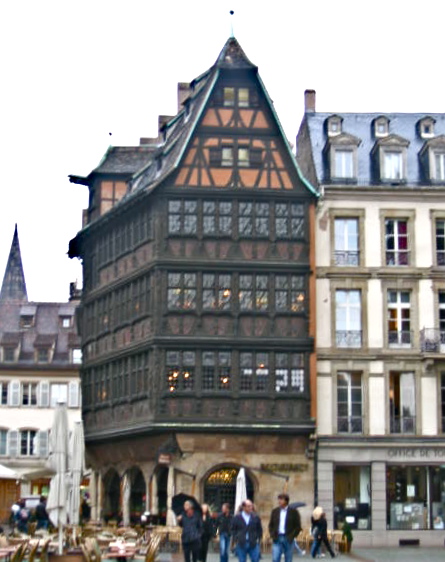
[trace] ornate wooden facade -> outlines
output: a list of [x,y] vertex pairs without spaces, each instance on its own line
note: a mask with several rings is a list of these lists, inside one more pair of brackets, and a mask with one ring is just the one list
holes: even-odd
[[170,432],[259,432],[308,436],[314,427],[310,406],[310,367],[313,350],[311,278],[314,191],[302,176],[257,71],[234,38],[229,39],[214,66],[188,86],[188,94],[177,116],[162,123],[156,142],[145,139],[134,149],[111,149],[99,167],[86,178],[71,176],[72,181],[90,186],[89,222],[70,244],[70,255],[83,258],[84,290],[79,322],[83,345],[83,405],[87,442],[94,443],[122,437]]

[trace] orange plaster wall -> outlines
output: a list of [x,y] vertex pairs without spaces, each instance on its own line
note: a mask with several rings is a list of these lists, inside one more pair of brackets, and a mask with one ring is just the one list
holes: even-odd
[[217,118],[215,109],[209,109],[206,113],[203,119],[202,124],[205,126],[218,126],[219,123]]
[[232,174],[232,170],[230,169],[217,169],[213,168],[211,171],[214,182],[217,186],[226,186]]
[[258,170],[246,169],[242,169],[244,170],[239,170],[239,175],[242,182],[245,187],[254,187],[258,176]]
[[270,127],[263,113],[259,112],[256,117],[254,121],[253,126],[255,128],[266,128]]

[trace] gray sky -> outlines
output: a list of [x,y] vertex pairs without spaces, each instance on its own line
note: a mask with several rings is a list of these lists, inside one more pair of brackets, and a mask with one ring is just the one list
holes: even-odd
[[343,0],[276,0],[270,3],[263,0],[120,0],[26,0],[0,3],[0,77],[0,162],[2,175],[0,217],[0,279],[3,275],[16,221],[18,226],[29,300],[64,301],[68,296],[68,282],[81,278],[80,264],[66,257],[68,242],[81,227],[81,211],[87,204],[87,187],[69,184],[68,174],[87,175],[99,162],[109,145],[138,145],[140,137],[156,136],[157,114],[176,114],[176,82],[191,80],[213,64],[230,33],[229,9],[234,9],[234,33],[250,60],[255,63],[274,103],[288,138],[294,143],[303,110],[303,93],[306,88],[317,89],[317,110],[337,112],[444,112],[444,86],[440,71],[443,54],[443,2],[427,0],[418,3],[395,0],[366,2]]

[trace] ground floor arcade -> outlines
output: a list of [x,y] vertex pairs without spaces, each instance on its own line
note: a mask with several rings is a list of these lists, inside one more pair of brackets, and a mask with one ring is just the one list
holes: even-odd
[[207,502],[214,511],[219,511],[223,502],[228,502],[234,508],[236,478],[241,467],[245,467],[248,496],[253,500],[260,515],[266,521],[272,508],[276,505],[276,495],[286,489],[293,501],[305,502],[308,506],[302,510],[303,519],[308,522],[313,503],[313,463],[308,452],[308,438],[303,436],[296,437],[288,435],[198,434],[166,434],[162,435],[114,440],[112,444],[87,444],[88,462],[92,469],[89,488],[93,519],[121,519],[125,522],[139,522],[142,514],[148,512],[155,523],[175,524],[172,506],[172,498],[180,493],[194,496],[200,502]]

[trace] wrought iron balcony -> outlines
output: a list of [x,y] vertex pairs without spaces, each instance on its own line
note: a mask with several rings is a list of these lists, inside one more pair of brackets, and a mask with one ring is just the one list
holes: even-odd
[[363,433],[363,418],[355,416],[350,416],[348,417],[338,417],[337,422],[337,429],[338,433]]
[[391,266],[406,266],[410,265],[410,250],[386,250],[386,265]]
[[398,434],[416,434],[416,416],[392,416],[390,420],[390,432]]
[[445,352],[445,332],[437,328],[425,328],[420,331],[420,341],[421,351],[425,353],[436,353]]
[[334,253],[334,260],[336,266],[359,266],[359,251],[342,251],[336,250]]
[[412,331],[388,331],[388,345],[391,347],[411,347],[413,339],[412,335]]
[[336,346],[343,348],[360,348],[362,345],[362,330],[336,330]]

